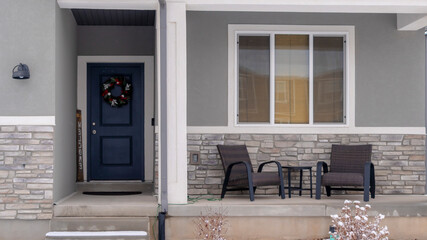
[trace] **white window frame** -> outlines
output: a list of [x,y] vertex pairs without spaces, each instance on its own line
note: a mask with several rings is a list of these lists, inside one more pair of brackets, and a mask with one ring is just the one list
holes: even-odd
[[[229,66],[228,91],[228,127],[238,128],[246,130],[264,128],[284,129],[295,128],[302,129],[327,128],[355,128],[355,48],[354,44],[355,34],[354,26],[322,26],[300,25],[236,25],[230,24],[228,27],[228,62]],[[238,123],[238,73],[238,35],[270,35],[270,45],[274,47],[274,34],[300,34],[309,35],[310,50],[313,46],[313,35],[320,36],[344,36],[346,41],[345,48],[345,67],[344,98],[345,104],[344,108],[345,114],[345,123],[313,123],[313,52],[314,51],[310,51],[309,59],[309,95],[310,99],[309,104],[309,124],[274,124],[274,90],[274,48],[270,47],[270,61],[273,65],[270,69],[270,123]]]

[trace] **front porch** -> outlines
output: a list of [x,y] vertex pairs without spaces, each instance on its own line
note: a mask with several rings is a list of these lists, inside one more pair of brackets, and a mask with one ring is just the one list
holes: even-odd
[[[320,200],[316,200],[307,196],[294,196],[283,200],[276,196],[256,196],[255,201],[250,202],[246,195],[227,195],[224,199],[216,201],[204,197],[197,199],[186,205],[170,205],[166,224],[167,228],[166,234],[168,239],[196,239],[194,235],[196,231],[195,224],[199,216],[206,215],[207,211],[215,212],[224,211],[228,225],[227,239],[319,239],[328,237],[328,230],[331,223],[330,215],[339,213],[345,200],[360,200],[364,206],[363,195],[333,195],[329,198],[325,196]],[[380,213],[386,216],[383,223],[388,226],[390,233],[390,239],[426,239],[424,229],[425,224],[427,224],[427,195],[380,195],[368,202],[373,207],[369,214],[373,216]]]
[[[331,220],[330,215],[338,213],[342,207],[344,200],[362,200],[362,194],[357,195],[333,195],[329,198],[325,196],[320,200],[316,200],[307,196],[292,195],[292,198],[281,199],[277,196],[256,195],[255,200],[251,203],[246,195],[228,195],[222,200],[215,196],[206,195],[196,198],[190,198],[187,204],[170,204],[166,222],[166,239],[196,239],[195,235],[196,229],[195,221],[201,216],[207,214],[209,210],[214,213],[224,211],[228,225],[227,239],[317,239],[326,238]],[[123,196],[99,196],[83,195],[80,191],[54,204],[54,217],[51,223],[51,229],[55,231],[147,231],[151,240],[157,238],[157,198],[146,194]],[[384,224],[388,226],[391,235],[390,239],[425,239],[424,227],[427,222],[427,195],[380,195],[368,202],[373,207],[369,214],[373,216],[380,213],[386,216]]]

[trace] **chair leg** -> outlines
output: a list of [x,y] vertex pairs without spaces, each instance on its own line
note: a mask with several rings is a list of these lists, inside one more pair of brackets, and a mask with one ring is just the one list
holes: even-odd
[[371,198],[375,198],[375,182],[371,187],[370,191],[371,193]]
[[364,190],[364,201],[367,202],[369,201],[369,187],[366,187],[365,185]]
[[316,180],[316,194],[315,198],[319,200],[320,198],[321,200],[321,176],[319,172],[320,171],[317,171]]
[[280,199],[285,199],[284,181],[283,177],[283,173],[279,173],[280,182],[279,187],[279,196],[282,198]]
[[369,201],[369,197],[370,187],[372,179],[371,171],[371,167],[370,163],[365,163],[364,172],[363,184],[364,194],[364,201],[367,202]]
[[226,190],[227,184],[224,182],[221,194],[221,198],[225,198],[224,197],[226,193]]
[[312,171],[310,167],[309,171],[310,175],[310,198],[314,197],[313,196],[312,191]]
[[254,189],[253,184],[251,179],[249,182],[249,189],[250,201],[254,201]]
[[224,181],[222,190],[221,195],[221,199],[224,198],[224,197],[226,193],[229,179],[230,175],[229,177],[230,174],[226,174]]
[[331,187],[329,186],[325,186],[327,195],[329,198],[331,195]]
[[370,183],[371,189],[370,187],[371,194],[371,198],[375,198],[375,186],[376,188],[375,181],[375,177],[374,168],[372,165],[371,167],[370,179]]
[[288,175],[288,193],[290,199],[291,197],[291,171],[289,168],[287,173]]
[[299,184],[299,196],[303,195],[302,194],[302,181],[303,175],[303,171],[301,168],[300,173],[300,177],[299,181],[300,179]]

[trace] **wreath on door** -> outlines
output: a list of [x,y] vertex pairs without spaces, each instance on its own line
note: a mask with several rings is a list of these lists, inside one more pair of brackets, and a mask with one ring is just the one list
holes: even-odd
[[[119,76],[115,76],[117,77],[112,77],[107,80],[103,83],[101,88],[102,92],[101,96],[103,97],[104,101],[108,103],[111,107],[120,107],[127,104],[131,98],[132,90],[132,84],[124,79],[126,78]],[[111,92],[114,88],[116,85],[120,87],[121,87],[121,94],[118,96],[113,96]]]

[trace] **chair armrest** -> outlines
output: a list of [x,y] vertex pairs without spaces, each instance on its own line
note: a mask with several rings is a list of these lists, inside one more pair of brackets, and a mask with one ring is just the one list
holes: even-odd
[[267,164],[275,163],[277,166],[279,171],[283,170],[282,169],[282,168],[281,164],[277,161],[267,161],[269,162],[265,162],[260,165],[258,169],[258,172],[261,172],[264,166]]
[[321,174],[322,169],[323,169],[323,173],[328,173],[328,167],[327,163],[323,161],[319,161],[318,163],[317,161],[317,166],[316,170],[317,172],[317,176],[320,176]]
[[227,167],[226,176],[226,178],[230,178],[229,177],[231,173],[232,168],[237,165],[241,164],[245,165],[247,172],[249,178],[249,175],[251,179],[252,175],[252,171],[251,166],[249,163],[242,161],[238,162],[235,162],[231,164]]

